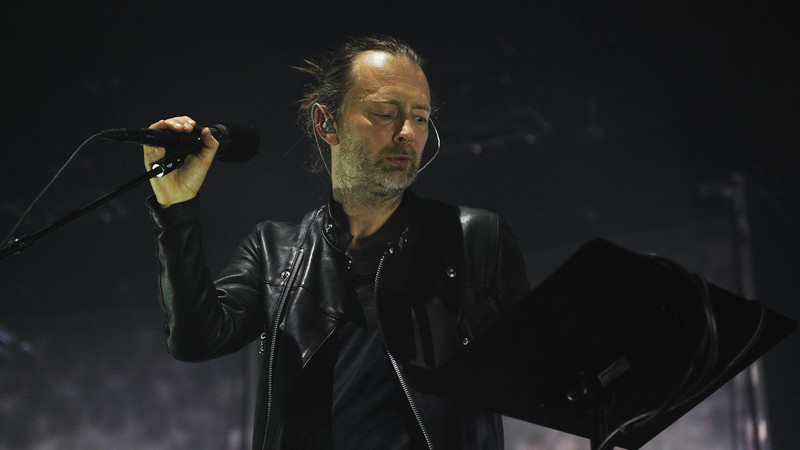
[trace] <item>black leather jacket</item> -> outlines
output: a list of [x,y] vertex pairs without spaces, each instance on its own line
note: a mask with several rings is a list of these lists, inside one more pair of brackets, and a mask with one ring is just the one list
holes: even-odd
[[[240,244],[233,258],[214,282],[204,262],[196,200],[163,209],[150,208],[156,228],[160,282],[160,300],[165,313],[168,349],[176,359],[188,361],[206,360],[236,351],[260,338],[264,364],[258,394],[254,434],[254,449],[286,449],[283,433],[286,405],[301,371],[336,330],[345,311],[342,293],[347,287],[347,255],[335,245],[330,233],[339,232],[325,205],[307,214],[299,225],[264,221]],[[415,388],[414,381],[407,378],[404,367],[433,371],[487,330],[499,313],[530,291],[524,263],[510,230],[491,212],[420,199],[408,192],[404,200],[409,208],[407,239],[403,245],[388,246],[378,269],[375,284],[376,303],[386,349],[431,449],[503,449],[502,423],[498,415],[453,404]]]

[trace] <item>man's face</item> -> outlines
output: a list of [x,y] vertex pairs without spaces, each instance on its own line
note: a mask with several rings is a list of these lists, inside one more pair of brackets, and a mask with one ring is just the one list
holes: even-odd
[[383,52],[370,51],[360,55],[353,68],[354,84],[345,95],[342,111],[337,117],[339,143],[332,147],[332,171],[334,187],[365,190],[370,194],[382,196],[400,195],[413,181],[418,171],[422,152],[428,137],[428,121],[431,109],[428,83],[420,67],[405,57],[395,57]]

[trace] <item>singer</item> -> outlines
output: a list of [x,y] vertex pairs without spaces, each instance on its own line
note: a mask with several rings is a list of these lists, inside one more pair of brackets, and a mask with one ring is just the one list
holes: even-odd
[[[409,189],[419,171],[425,146],[433,130],[431,94],[420,55],[403,41],[388,37],[355,38],[297,69],[313,79],[298,104],[299,119],[309,137],[319,171],[331,176],[330,202],[309,212],[297,225],[263,221],[240,244],[230,264],[213,280],[203,257],[197,196],[219,146],[208,127],[201,130],[202,150],[187,157],[184,166],[166,176],[150,180],[155,195],[147,201],[156,232],[161,304],[165,313],[167,346],[175,359],[198,362],[237,351],[254,341],[260,341],[262,372],[258,394],[253,441],[254,449],[458,449],[503,450],[502,418],[492,412],[457,404],[418,388],[414,373],[433,371],[480,336],[480,331],[530,290],[524,263],[510,228],[493,212],[418,198]],[[194,120],[186,116],[157,121],[150,127],[180,133],[196,133]],[[164,148],[144,145],[145,167],[165,156]]]

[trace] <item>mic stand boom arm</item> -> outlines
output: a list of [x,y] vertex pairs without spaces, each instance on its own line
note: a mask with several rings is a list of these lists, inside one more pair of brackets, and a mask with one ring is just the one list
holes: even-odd
[[161,177],[179,168],[183,163],[183,158],[179,156],[167,156],[167,157],[153,164],[151,170],[118,187],[114,190],[100,197],[40,229],[32,233],[18,237],[12,238],[4,247],[0,248],[0,259],[4,258],[12,254],[16,254],[28,247],[36,240],[100,206],[110,200],[133,188],[139,184],[154,177]]

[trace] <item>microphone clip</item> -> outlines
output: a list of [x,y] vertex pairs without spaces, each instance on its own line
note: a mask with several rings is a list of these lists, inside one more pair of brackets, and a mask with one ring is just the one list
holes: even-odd
[[161,160],[157,161],[151,165],[151,170],[159,173],[155,173],[155,177],[162,177],[175,170],[176,170],[182,166],[184,162],[183,156],[170,155],[168,150],[167,156]]

